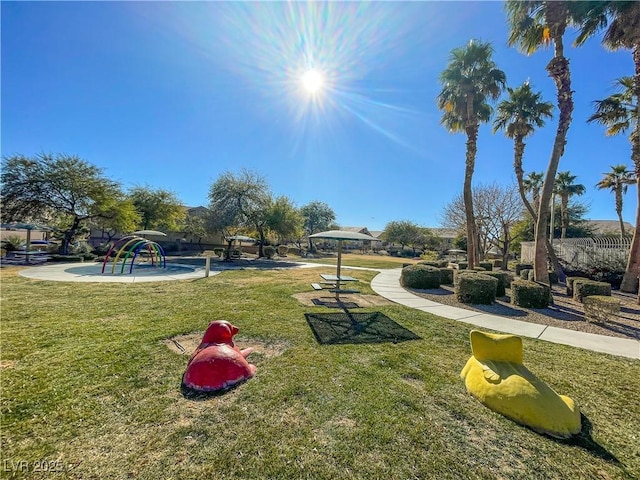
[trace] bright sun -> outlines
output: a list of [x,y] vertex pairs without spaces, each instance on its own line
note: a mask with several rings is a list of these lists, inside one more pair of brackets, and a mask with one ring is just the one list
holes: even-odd
[[305,90],[312,94],[318,93],[323,86],[324,82],[324,78],[322,74],[318,71],[314,69],[309,69],[311,70],[306,71],[302,77],[302,83]]

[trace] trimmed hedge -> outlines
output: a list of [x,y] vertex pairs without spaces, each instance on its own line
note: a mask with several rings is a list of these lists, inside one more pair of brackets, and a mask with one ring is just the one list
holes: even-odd
[[617,299],[610,296],[602,295],[592,295],[584,298],[583,301],[585,312],[585,320],[588,322],[592,320],[598,322],[605,323],[609,318],[617,315],[620,311],[620,301]]
[[490,272],[486,272],[482,275],[487,275],[497,279],[498,283],[496,291],[496,297],[503,297],[506,293],[506,288],[508,280],[507,281],[508,275],[503,272],[496,272],[492,271]]
[[450,268],[441,268],[439,269],[440,273],[440,284],[443,285],[452,285],[454,282],[454,270]]
[[435,261],[421,261],[417,263],[420,265],[424,265],[436,267],[439,267],[439,262]]
[[544,308],[548,307],[550,299],[550,289],[547,285],[527,280],[514,280],[511,285],[511,303],[514,305],[526,308]]
[[588,279],[575,280],[573,284],[574,290],[573,295],[573,299],[582,303],[585,297],[595,295],[611,296],[611,284],[604,282],[599,282]]
[[429,289],[438,288],[440,285],[440,270],[435,267],[422,264],[415,264],[403,268],[401,275],[400,282],[403,287],[419,289]]
[[558,276],[556,272],[554,271],[548,271],[549,278],[550,282],[550,284],[557,284],[558,282]]
[[453,281],[454,286],[457,286],[460,278],[465,275],[475,275],[480,273],[474,270],[455,270],[454,273],[454,283]]
[[458,270],[464,270],[468,268],[468,262],[460,262],[456,265],[458,265]]
[[573,297],[574,291],[574,282],[577,280],[589,280],[589,279],[585,277],[571,276],[567,276],[566,279],[566,290],[567,296]]
[[483,261],[478,263],[478,266],[483,268],[484,270],[488,271],[492,271],[493,269],[493,262],[485,261]]
[[491,304],[495,301],[498,279],[481,273],[458,275],[458,283],[455,289],[456,298],[460,303],[475,304]]

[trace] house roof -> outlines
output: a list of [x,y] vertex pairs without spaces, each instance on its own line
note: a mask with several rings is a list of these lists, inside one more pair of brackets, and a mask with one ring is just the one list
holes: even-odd
[[371,234],[367,228],[368,227],[350,227],[346,226],[346,227],[341,226],[340,229],[341,230],[352,232],[360,233],[371,236]]

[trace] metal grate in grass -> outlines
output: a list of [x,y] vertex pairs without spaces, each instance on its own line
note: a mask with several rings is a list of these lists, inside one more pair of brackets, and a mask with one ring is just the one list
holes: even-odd
[[380,312],[364,312],[353,313],[346,310],[342,313],[304,313],[307,321],[319,344],[357,344],[390,342],[395,343],[420,339],[420,337]]

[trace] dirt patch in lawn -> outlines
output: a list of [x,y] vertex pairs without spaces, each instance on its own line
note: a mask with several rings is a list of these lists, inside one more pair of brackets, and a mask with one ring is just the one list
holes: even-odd
[[[314,291],[295,294],[292,296],[305,306],[324,306],[331,307],[337,303],[335,296],[328,292]],[[393,305],[393,303],[383,297],[376,295],[352,294],[340,296],[341,302],[350,305],[355,304],[359,307],[367,307]],[[347,308],[354,308],[352,305]]]
[[[259,354],[267,358],[269,358],[281,355],[287,348],[286,343],[269,342],[253,339],[245,339],[236,337],[234,340],[237,346],[242,350],[248,348],[254,348],[254,354]],[[164,340],[163,343],[173,352],[184,355],[191,355],[200,343],[204,335],[204,331],[180,335]]]
[[411,292],[423,298],[443,304],[480,312],[503,316],[527,322],[584,332],[623,338],[640,339],[640,307],[637,303],[637,295],[613,291],[612,296],[620,301],[621,309],[618,314],[609,318],[605,323],[587,322],[585,318],[583,304],[566,295],[566,289],[564,285],[553,285],[554,304],[545,309],[529,309],[511,305],[510,300],[511,290],[507,289],[505,296],[497,298],[495,303],[491,305],[472,305],[460,303],[456,300],[453,286],[442,286],[438,289],[422,290],[410,288]]

